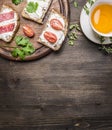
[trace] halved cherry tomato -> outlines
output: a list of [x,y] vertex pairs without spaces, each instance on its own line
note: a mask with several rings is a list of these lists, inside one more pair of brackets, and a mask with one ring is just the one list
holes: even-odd
[[50,22],[51,27],[56,30],[62,30],[63,28],[63,24],[57,19],[52,19]]
[[34,35],[34,31],[32,29],[29,25],[24,25],[23,27],[23,31],[25,35],[29,37],[33,37]]
[[45,39],[51,43],[55,43],[57,41],[57,37],[54,33],[46,31],[44,34]]

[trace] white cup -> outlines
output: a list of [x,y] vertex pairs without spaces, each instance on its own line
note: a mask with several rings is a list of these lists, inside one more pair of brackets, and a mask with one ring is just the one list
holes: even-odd
[[106,33],[102,33],[95,29],[91,21],[91,17],[92,13],[96,7],[102,4],[107,4],[112,5],[112,0],[97,0],[92,6],[90,9],[89,18],[89,22],[91,27],[94,31],[95,32],[101,36],[108,37],[112,37],[112,32]]

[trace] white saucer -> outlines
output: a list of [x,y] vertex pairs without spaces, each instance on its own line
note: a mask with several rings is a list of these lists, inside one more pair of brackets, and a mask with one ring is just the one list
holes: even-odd
[[[87,15],[84,9],[82,9],[80,17],[80,22],[81,28],[85,36],[90,40],[95,43],[99,44],[112,44],[112,41],[110,41],[110,38],[105,37],[105,41],[102,43],[101,42],[99,37],[92,29],[89,22],[89,15]],[[88,2],[86,3],[87,7],[91,7],[90,6]]]

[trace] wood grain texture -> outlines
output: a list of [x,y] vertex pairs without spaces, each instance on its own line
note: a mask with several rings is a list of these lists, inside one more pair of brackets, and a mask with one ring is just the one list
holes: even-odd
[[[41,34],[43,29],[45,25],[44,25],[47,21],[49,15],[52,9],[53,8],[64,15],[69,21],[69,13],[68,0],[53,0],[51,5],[44,19],[43,24],[38,24],[35,22],[33,22],[24,18],[21,16],[21,12],[22,12],[25,6],[26,2],[26,0],[25,0],[18,5],[19,6],[12,4],[12,0],[1,0],[0,2],[0,6],[1,8],[3,4],[9,5],[19,14],[20,20],[20,26],[16,35],[14,36],[23,35],[24,35],[23,30],[23,26],[27,24],[34,30],[35,34],[36,35],[32,38],[30,40],[34,47],[36,51],[31,55],[30,56],[26,56],[24,60],[25,61],[29,61],[41,58],[52,52],[52,50],[50,48],[46,47],[43,45],[37,42],[37,41],[39,38],[40,34]],[[7,59],[17,61],[23,61],[20,58],[16,58],[11,55],[11,53],[12,49],[10,48],[6,48],[2,47],[4,48],[0,48],[0,56],[1,56]],[[7,43],[1,40],[0,41],[1,44],[7,46],[7,45],[13,47],[11,46],[16,46],[14,38],[13,39],[10,43]]]
[[[52,53],[44,58],[40,60],[35,61],[31,62],[22,62],[24,63],[17,62],[13,62],[0,58],[0,129],[3,130],[67,130],[112,130],[112,55],[105,55],[100,51],[98,49],[99,46],[95,44],[88,40],[81,31],[78,39],[73,47],[70,47],[66,40],[66,43],[61,50],[57,53]],[[79,18],[81,10],[83,6],[86,2],[85,0],[78,0],[79,5],[78,9],[73,7],[73,0],[70,2],[71,18],[71,23],[79,22]]]

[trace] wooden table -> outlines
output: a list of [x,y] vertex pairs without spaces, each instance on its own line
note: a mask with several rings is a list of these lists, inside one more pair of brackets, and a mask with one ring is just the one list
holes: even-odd
[[[5,130],[43,130],[107,130],[112,130],[112,56],[108,56],[103,54],[102,52],[98,50],[98,46],[90,41],[81,33],[80,33],[75,45],[71,47],[66,42],[60,52],[51,54],[39,60],[31,62],[15,62],[9,61],[0,57],[0,129]],[[78,0],[79,5],[78,9],[73,6],[73,0],[71,0],[70,5],[71,15],[70,22],[73,23],[79,22],[80,13],[83,6],[86,2],[86,0]]]

